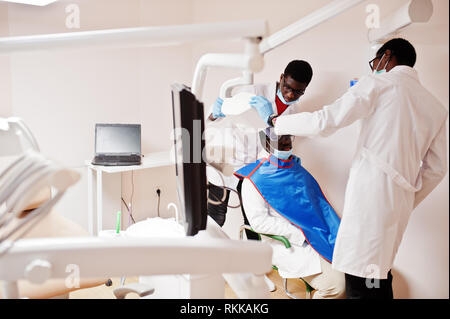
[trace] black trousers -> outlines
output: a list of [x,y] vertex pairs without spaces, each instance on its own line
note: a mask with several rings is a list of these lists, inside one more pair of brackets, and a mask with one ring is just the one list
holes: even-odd
[[[226,193],[225,198],[221,204],[216,205],[209,202],[207,205],[208,215],[212,217],[216,221],[218,225],[223,226],[225,222],[227,210],[227,207],[230,195],[230,190],[224,190],[223,188],[210,183],[208,183],[208,190],[209,188],[208,198],[214,201],[221,201],[225,191]],[[240,199],[241,203],[241,209],[245,225],[250,225],[245,213],[241,198],[242,180],[240,180],[238,184],[236,189],[239,194]],[[258,236],[253,232],[246,230],[247,239],[258,240]]]
[[355,276],[347,274],[345,274],[346,294],[346,299],[393,299],[392,280],[393,278],[391,272],[389,270],[387,279],[368,279]]

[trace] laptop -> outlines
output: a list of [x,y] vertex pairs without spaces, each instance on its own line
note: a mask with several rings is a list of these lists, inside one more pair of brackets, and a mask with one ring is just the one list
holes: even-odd
[[96,124],[95,129],[95,156],[92,162],[93,165],[114,166],[141,165],[141,124]]

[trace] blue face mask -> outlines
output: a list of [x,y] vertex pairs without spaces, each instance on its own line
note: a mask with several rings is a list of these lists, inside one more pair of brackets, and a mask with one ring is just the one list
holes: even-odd
[[273,155],[279,159],[284,160],[288,160],[291,155],[293,154],[293,150],[292,149],[288,151],[282,151],[275,149],[273,149]]
[[295,100],[291,102],[289,102],[285,101],[285,100],[282,94],[280,89],[277,90],[277,95],[278,97],[281,101],[283,103],[286,105],[290,105],[297,102],[300,99]]

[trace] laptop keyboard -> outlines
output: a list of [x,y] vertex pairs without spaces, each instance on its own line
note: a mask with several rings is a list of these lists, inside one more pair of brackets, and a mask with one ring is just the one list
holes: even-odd
[[103,161],[116,162],[135,162],[140,160],[140,157],[138,156],[98,156],[98,159]]
[[138,155],[122,156],[115,156],[111,155],[107,156],[101,156],[101,155],[95,157],[93,163],[99,163],[104,164],[108,163],[113,164],[117,164],[124,163],[122,164],[130,163],[139,164],[141,159],[142,158]]

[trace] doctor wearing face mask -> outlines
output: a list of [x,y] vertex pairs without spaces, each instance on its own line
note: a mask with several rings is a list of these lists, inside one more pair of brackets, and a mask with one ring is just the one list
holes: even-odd
[[[415,48],[406,40],[397,37],[385,43],[369,63],[373,73],[363,78],[332,104],[324,106],[321,110],[277,117],[273,115],[267,116],[266,110],[258,108],[258,113],[273,126],[277,135],[318,136],[328,136],[360,119],[361,129],[346,188],[342,218],[333,254],[333,268],[345,273],[347,298],[393,298],[391,269],[412,211],[439,183],[447,172],[447,156],[446,125],[448,111],[430,92],[421,85],[417,72],[413,67],[416,60]],[[377,285],[366,285],[367,281],[373,283],[377,279]]]

